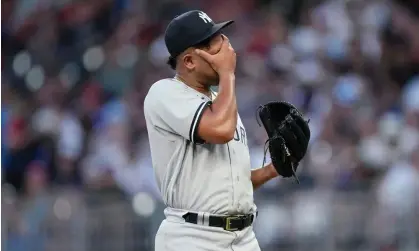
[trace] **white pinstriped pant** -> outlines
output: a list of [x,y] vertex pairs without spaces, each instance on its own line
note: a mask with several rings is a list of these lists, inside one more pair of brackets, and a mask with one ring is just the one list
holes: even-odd
[[260,247],[253,231],[253,227],[251,226],[240,231],[229,232],[221,228],[194,224],[185,222],[182,216],[186,211],[169,208],[166,208],[165,212],[166,218],[161,224],[155,239],[155,251],[260,251]]

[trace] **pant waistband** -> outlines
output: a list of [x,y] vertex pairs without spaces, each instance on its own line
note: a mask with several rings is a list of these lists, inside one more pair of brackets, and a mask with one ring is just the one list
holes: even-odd
[[211,225],[210,224],[210,219],[209,221],[210,216],[221,217],[232,217],[249,215],[253,215],[253,222],[255,218],[256,219],[258,213],[256,212],[251,213],[247,214],[227,215],[212,214],[204,212],[197,212],[188,210],[172,208],[171,207],[167,207],[164,211],[166,218],[167,219],[173,222],[177,222],[182,223],[186,222],[184,216],[189,213],[193,213],[197,214],[197,224],[207,226]]

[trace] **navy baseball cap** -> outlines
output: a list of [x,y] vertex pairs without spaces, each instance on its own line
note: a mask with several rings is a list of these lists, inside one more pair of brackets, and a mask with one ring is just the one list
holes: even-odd
[[208,15],[202,11],[197,10],[193,10],[182,14],[174,18],[168,25],[165,32],[165,44],[172,58],[177,56],[188,48],[196,45],[204,41],[212,36],[224,28],[228,26],[234,22],[233,20],[228,21],[219,23],[214,23],[212,19]]

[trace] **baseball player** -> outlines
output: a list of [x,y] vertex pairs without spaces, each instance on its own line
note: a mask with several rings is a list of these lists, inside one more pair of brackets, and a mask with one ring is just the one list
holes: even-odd
[[[165,33],[165,42],[170,55],[168,63],[177,72],[174,77],[160,80],[153,84],[144,100],[144,110],[149,138],[153,165],[164,203],[167,207],[164,212],[166,217],[156,234],[155,251],[180,250],[184,251],[201,250],[239,250],[249,251],[260,250],[252,226],[257,213],[253,198],[253,190],[278,175],[277,169],[271,164],[255,170],[251,169],[246,131],[238,114],[235,93],[235,80],[236,54],[227,37],[221,32],[234,21],[215,23],[205,12],[194,10],[176,17],[169,24]],[[219,92],[215,93],[211,91],[210,86],[218,86]]]

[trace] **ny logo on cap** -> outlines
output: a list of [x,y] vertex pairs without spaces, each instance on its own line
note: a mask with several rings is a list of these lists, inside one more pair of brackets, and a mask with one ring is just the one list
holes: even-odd
[[212,20],[207,14],[203,12],[199,12],[199,14],[198,14],[201,19],[206,23],[211,23],[212,21]]

